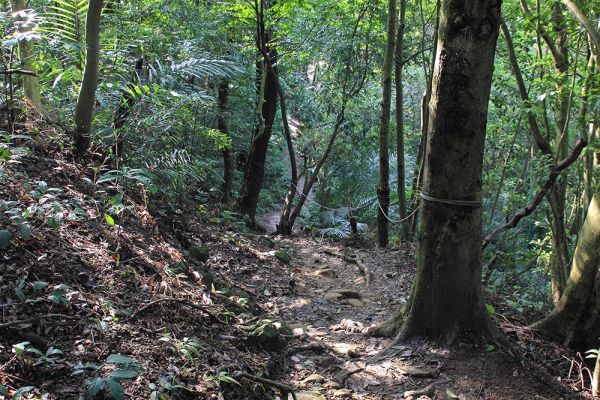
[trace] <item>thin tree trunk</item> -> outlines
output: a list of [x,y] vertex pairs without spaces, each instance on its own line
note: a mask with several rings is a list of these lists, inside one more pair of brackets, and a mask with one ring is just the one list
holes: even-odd
[[[430,107],[429,105],[431,98],[434,66],[437,55],[440,20],[441,0],[437,0],[436,9],[437,14],[433,37],[433,48],[432,52],[430,73],[427,79],[427,84],[426,89],[421,101],[421,136],[413,178],[412,189],[412,195],[411,202],[413,211],[419,207],[421,201],[419,195],[423,180],[424,165],[425,159],[426,146],[428,139],[429,126],[430,122]],[[409,219],[410,227],[410,237],[417,230],[418,213],[414,213],[412,218]],[[424,54],[425,49],[423,43],[421,50]],[[423,34],[426,32],[423,29]]]
[[401,236],[403,240],[408,240],[410,227],[407,219],[405,186],[406,172],[404,150],[405,152],[404,137],[404,116],[403,69],[404,63],[403,57],[404,43],[405,19],[407,0],[400,0],[400,7],[399,20],[395,53],[395,78],[396,100],[396,127],[397,161],[397,187],[399,214],[401,221]]
[[379,247],[383,248],[387,247],[389,239],[389,224],[387,215],[389,214],[390,193],[389,174],[390,176],[389,157],[389,136],[391,112],[392,77],[395,43],[395,35],[397,21],[396,8],[396,0],[388,0],[387,37],[382,76],[382,94],[380,124],[379,141],[379,181],[377,191],[378,203],[379,203],[377,220],[378,224],[378,243]]
[[96,91],[98,83],[99,54],[100,48],[100,24],[103,5],[103,0],[90,0],[89,3],[86,22],[86,62],[75,112],[75,124],[76,126],[74,139],[76,152],[80,155],[85,155],[89,148],[91,143],[91,128],[93,117],[93,112],[96,99]]
[[[38,77],[34,75],[21,75],[26,102],[39,113],[44,113],[44,109],[41,100],[40,86]],[[31,43],[26,40],[18,40],[19,56],[22,70],[36,72],[36,69],[33,62],[34,55],[31,49]],[[26,9],[26,0],[11,0],[11,10],[14,16],[15,24],[17,26],[17,30],[21,33],[28,31],[28,28],[21,24],[24,20],[19,13]]]
[[483,155],[494,58],[500,20],[500,2],[493,0],[448,0],[443,3],[440,21],[440,44],[433,73],[431,112],[423,186],[423,199],[420,211],[419,244],[417,259],[417,272],[410,299],[402,313],[380,328],[380,334],[399,332],[400,339],[418,335],[429,337],[444,336],[450,340],[458,334],[467,331],[490,334],[493,329],[486,314],[481,286],[481,247],[472,244],[482,242],[482,212],[481,208]]
[[[223,157],[223,179],[224,179],[221,192],[221,203],[227,206],[230,206],[232,202],[232,192],[234,173],[233,149],[231,146],[226,148],[222,151]],[[218,94],[218,101],[219,115],[217,124],[220,132],[229,137],[229,132],[227,124],[227,117],[229,109],[229,84],[228,80],[224,79],[219,83]]]

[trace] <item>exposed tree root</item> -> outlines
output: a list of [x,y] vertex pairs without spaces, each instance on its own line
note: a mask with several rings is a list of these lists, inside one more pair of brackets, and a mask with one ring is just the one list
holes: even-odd
[[243,378],[247,379],[263,384],[276,388],[283,392],[284,398],[287,398],[288,395],[291,394],[293,399],[297,400],[294,387],[275,381],[257,376],[246,373],[241,372],[234,375],[233,377],[236,379]]

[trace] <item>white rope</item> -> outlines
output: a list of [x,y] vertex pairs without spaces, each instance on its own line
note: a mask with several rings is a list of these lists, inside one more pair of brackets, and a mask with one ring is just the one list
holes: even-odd
[[380,210],[383,216],[389,221],[393,223],[401,223],[407,220],[413,216],[420,208],[420,205],[410,214],[404,218],[399,220],[395,220],[391,219],[388,215],[387,216],[381,205],[378,199],[377,202],[377,203]]
[[[393,223],[402,223],[410,218],[420,209],[420,205],[410,214],[404,218],[399,220],[394,220],[389,217],[383,210],[379,201],[376,197],[374,200],[376,201],[378,206],[385,218],[389,221]],[[292,183],[297,192],[299,196],[303,197],[308,201],[324,209],[332,211],[337,211],[341,208],[333,208],[325,206],[313,200],[302,192],[296,185]],[[348,207],[355,211],[363,208],[370,207],[373,203],[369,203],[357,208]]]
[[482,201],[474,201],[460,200],[440,199],[431,197],[421,192],[420,197],[425,200],[431,202],[435,202],[444,204],[460,206],[473,207],[477,208],[482,206]]

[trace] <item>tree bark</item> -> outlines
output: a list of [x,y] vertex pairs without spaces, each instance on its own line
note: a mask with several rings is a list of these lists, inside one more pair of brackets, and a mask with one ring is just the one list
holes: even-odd
[[[440,20],[440,37],[433,77],[430,124],[425,159],[423,194],[428,197],[422,201],[419,230],[419,247],[417,257],[417,272],[410,299],[402,313],[380,328],[380,333],[387,334],[399,331],[399,337],[404,339],[415,335],[430,337],[446,336],[447,340],[464,331],[489,334],[493,331],[485,310],[481,282],[481,247],[472,245],[482,241],[482,212],[481,207],[483,154],[495,50],[500,20],[500,2],[495,0],[448,0],[443,3]],[[444,203],[448,199],[455,204]]]
[[[41,97],[39,80],[37,76],[35,76],[36,69],[33,62],[34,55],[32,51],[30,42],[26,40],[19,40],[18,44],[19,52],[19,56],[21,64],[21,68],[26,71],[30,71],[34,73],[33,75],[23,75],[21,76],[26,101],[33,109],[40,113],[44,113],[44,109],[42,104]],[[26,0],[11,0],[11,10],[14,16],[15,24],[17,26],[17,30],[21,33],[28,31],[28,28],[21,25],[23,19],[18,13],[26,9]]]
[[[431,72],[427,78],[426,88],[421,101],[421,137],[414,171],[412,187],[412,197],[411,199],[412,209],[415,210],[419,207],[421,201],[419,195],[422,186],[425,157],[425,152],[430,121],[430,104],[432,89],[432,81],[433,77]],[[437,0],[436,9],[437,14],[436,23],[434,29],[433,40],[433,45],[431,61],[431,71],[433,72],[435,62],[437,55],[440,20],[441,0]],[[409,224],[409,236],[416,232],[418,219],[418,213],[414,213],[408,222]],[[424,42],[420,47],[423,55],[425,51]],[[423,36],[425,33],[425,29],[423,26]]]
[[[234,165],[233,148],[229,147],[222,151],[223,157],[223,179],[224,179],[221,192],[221,203],[227,206],[230,206],[232,202],[232,192],[234,173]],[[218,92],[218,103],[219,113],[217,125],[220,132],[229,137],[229,132],[227,124],[227,116],[229,109],[229,84],[228,80],[224,79],[219,83]]]
[[598,332],[600,332],[600,192],[596,192],[590,203],[584,223],[579,235],[577,246],[573,257],[570,275],[564,293],[555,309],[549,316],[533,325],[532,329],[554,340],[583,351],[598,347]]
[[262,187],[264,177],[266,156],[278,105],[277,77],[266,66],[266,61],[263,54],[262,49],[266,49],[272,65],[276,65],[277,53],[271,41],[272,33],[271,28],[265,27],[264,14],[272,5],[268,0],[260,0],[260,10],[256,9],[257,27],[257,49],[262,59],[262,77],[258,108],[259,112],[259,120],[248,157],[244,179],[238,204],[239,211],[254,221],[260,192]]
[[80,155],[85,155],[89,148],[91,143],[91,130],[98,78],[100,39],[99,40],[101,15],[103,6],[103,0],[90,0],[86,20],[86,63],[75,112],[75,131],[74,142],[76,152]]
[[388,219],[390,199],[390,190],[389,177],[390,173],[389,160],[389,136],[391,112],[392,77],[395,43],[395,34],[397,21],[396,8],[396,0],[388,0],[387,32],[386,47],[384,58],[382,77],[382,94],[380,124],[379,139],[379,181],[377,191],[378,203],[379,203],[377,220],[378,224],[378,246],[382,248],[387,247],[389,240],[389,223]]
[[404,42],[405,20],[407,0],[400,0],[400,7],[399,20],[395,53],[395,79],[396,101],[396,130],[397,164],[397,188],[399,213],[401,221],[401,236],[403,240],[409,240],[409,221],[407,220],[406,201],[405,186],[406,172],[404,152],[405,148],[404,143],[404,115],[403,70],[404,62],[403,58]]

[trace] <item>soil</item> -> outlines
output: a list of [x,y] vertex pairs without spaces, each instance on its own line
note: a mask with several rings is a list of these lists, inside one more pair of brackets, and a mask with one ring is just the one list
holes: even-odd
[[[138,185],[127,187],[123,201],[128,207],[111,225],[105,217],[108,201],[123,188],[93,182],[97,172],[92,166],[66,159],[59,152],[43,154],[37,151],[13,163],[0,165],[0,199],[24,208],[40,202],[29,193],[42,180],[51,188],[63,188],[50,199],[70,211],[73,203],[84,212],[77,218],[65,212],[63,224],[53,228],[45,217],[31,217],[32,235],[27,240],[19,239],[18,227],[4,218],[0,223],[14,235],[9,247],[0,251],[0,384],[13,391],[28,385],[35,388],[22,398],[85,399],[89,378],[107,378],[118,366],[109,362],[111,354],[125,355],[143,367],[132,377],[121,380],[127,399],[148,399],[156,389],[167,399],[359,399],[589,399],[589,382],[583,366],[570,351],[539,339],[515,320],[496,313],[495,320],[508,338],[508,344],[491,343],[479,338],[461,338],[450,346],[418,339],[394,345],[390,339],[369,336],[370,330],[399,311],[409,295],[414,270],[413,249],[408,246],[389,251],[367,248],[362,241],[346,243],[319,240],[299,234],[290,239],[258,234],[223,210],[181,205],[175,212],[154,200]],[[62,351],[44,358],[32,351],[16,355],[14,345],[27,341],[44,355],[50,347]],[[262,325],[264,336],[248,333]],[[95,398],[111,398],[105,389]],[[423,391],[410,398],[410,390]]]

